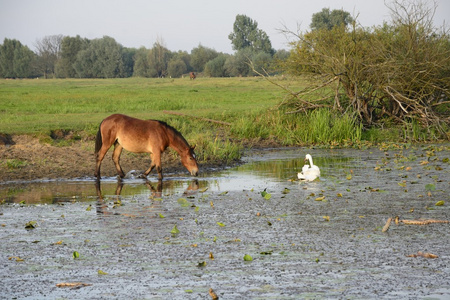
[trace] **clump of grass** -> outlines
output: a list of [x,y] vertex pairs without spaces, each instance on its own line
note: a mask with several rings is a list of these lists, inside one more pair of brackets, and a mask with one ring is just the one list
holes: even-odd
[[10,159],[6,160],[6,167],[9,169],[19,169],[25,167],[27,164],[27,162],[22,160],[16,159]]
[[242,153],[242,145],[233,142],[229,140],[223,140],[216,136],[213,140],[207,134],[201,134],[203,135],[198,135],[194,141],[196,145],[196,152],[198,156],[198,162],[208,162],[219,161],[226,164],[238,161],[241,157]]
[[361,140],[362,136],[362,125],[357,123],[355,118],[348,114],[338,115],[327,109],[317,109],[310,113],[300,114],[285,114],[280,111],[269,111],[265,113],[260,113],[240,118],[232,127],[231,132],[240,138],[244,138],[251,139],[256,137],[265,138],[273,138],[281,143],[285,145],[324,144],[338,144],[347,141],[357,142]]

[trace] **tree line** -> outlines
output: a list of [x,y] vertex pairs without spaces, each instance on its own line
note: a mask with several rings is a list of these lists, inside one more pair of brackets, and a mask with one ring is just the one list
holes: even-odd
[[249,61],[260,70],[274,70],[273,65],[280,60],[286,59],[289,54],[286,50],[275,51],[266,33],[258,28],[257,22],[244,15],[237,15],[233,30],[229,37],[235,51],[234,55],[218,52],[211,48],[200,45],[189,52],[185,51],[169,51],[161,38],[157,40],[150,49],[143,47],[138,49],[124,47],[113,38],[108,36],[91,40],[77,36],[73,37],[60,35],[46,36],[35,43],[36,51],[32,51],[18,40],[6,38],[0,46],[0,77],[7,78],[27,78],[34,77],[55,78],[121,78],[134,76],[143,77],[180,77],[189,72],[200,72],[207,76],[215,77],[244,76],[255,75],[250,66]]

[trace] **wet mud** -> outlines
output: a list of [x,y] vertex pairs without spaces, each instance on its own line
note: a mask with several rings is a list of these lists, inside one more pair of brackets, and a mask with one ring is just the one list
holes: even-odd
[[[448,146],[426,147],[398,150],[335,150],[297,149],[262,151],[247,158],[244,165],[219,172],[204,173],[197,179],[169,174],[161,185],[155,180],[130,179],[119,183],[113,178],[107,178],[98,185],[92,180],[57,182],[31,182],[12,185],[0,185],[0,277],[0,298],[9,299],[84,299],[122,298],[141,299],[211,299],[210,288],[222,299],[448,299],[450,295],[450,231],[448,222],[419,225],[391,224],[386,232],[381,231],[388,218],[398,216],[400,220],[450,220],[450,150]],[[321,180],[307,183],[292,180],[303,165],[303,157],[308,152],[313,155],[314,163],[321,168]],[[435,254],[438,258],[408,257],[419,252]],[[87,285],[58,287],[62,284],[83,283]],[[35,221],[34,228],[25,228],[30,221]],[[245,254],[251,256],[251,261],[244,261]]]

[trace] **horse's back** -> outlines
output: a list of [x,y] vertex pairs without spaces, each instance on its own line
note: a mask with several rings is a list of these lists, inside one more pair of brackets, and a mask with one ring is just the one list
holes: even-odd
[[153,152],[159,149],[164,150],[168,145],[167,137],[166,137],[163,124],[159,121],[155,120],[143,120],[120,114],[113,114],[102,121],[102,128],[103,134],[107,133],[111,135],[110,139],[116,141],[126,149],[131,152],[141,153],[148,152]]

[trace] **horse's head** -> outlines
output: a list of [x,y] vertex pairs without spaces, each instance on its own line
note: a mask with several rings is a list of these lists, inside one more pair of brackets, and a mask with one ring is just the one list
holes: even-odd
[[182,163],[190,173],[193,176],[197,176],[199,171],[194,150],[195,146],[191,147],[190,147],[181,153],[181,161]]

